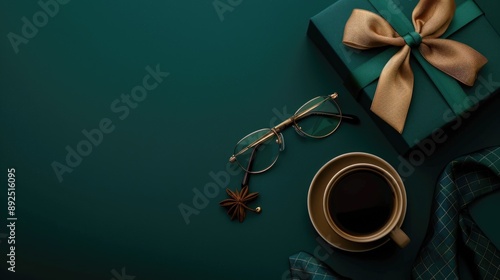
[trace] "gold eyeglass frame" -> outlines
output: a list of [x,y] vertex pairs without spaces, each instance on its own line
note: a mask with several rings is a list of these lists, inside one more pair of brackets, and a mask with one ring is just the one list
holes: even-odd
[[[334,133],[338,128],[342,120],[346,116],[343,116],[339,104],[334,100],[338,97],[338,93],[334,93],[324,97],[324,99],[313,106],[301,112],[301,109],[315,99],[322,96],[316,97],[306,102],[298,109],[294,115],[272,128],[266,128],[260,129],[249,134],[242,138],[238,142],[236,146],[249,136],[257,132],[265,130],[269,130],[269,132],[259,138],[229,158],[229,162],[232,163],[237,162],[240,167],[247,172],[253,174],[263,173],[271,168],[277,160],[280,152],[284,150],[284,140],[281,131],[290,126],[294,126],[296,132],[300,135],[318,139],[327,137]],[[331,116],[338,117],[339,121],[335,128],[330,132],[328,134],[320,136],[311,135],[302,131],[297,122],[305,117],[315,109],[325,102],[329,101],[330,99],[338,109],[338,114],[328,114]],[[259,145],[264,143],[269,140],[276,135],[276,141],[279,146],[279,151],[274,160],[267,168],[257,171],[252,171],[248,170],[238,162],[236,157]],[[355,116],[350,116],[347,118],[355,118]]]

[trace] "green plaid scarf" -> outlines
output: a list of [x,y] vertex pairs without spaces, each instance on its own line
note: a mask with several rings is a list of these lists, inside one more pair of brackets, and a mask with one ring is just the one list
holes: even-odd
[[303,252],[299,252],[289,257],[291,278],[293,280],[332,280],[349,279],[342,276],[331,270],[328,266],[311,255],[307,253]]
[[477,276],[483,279],[500,279],[500,252],[482,232],[473,221],[468,211],[468,205],[483,196],[499,189],[500,185],[500,147],[486,149],[458,159],[449,164],[439,179],[435,195],[434,211],[431,222],[431,227],[428,232],[429,240],[422,248],[417,258],[412,271],[414,279],[458,279],[457,252],[461,241],[473,253]]

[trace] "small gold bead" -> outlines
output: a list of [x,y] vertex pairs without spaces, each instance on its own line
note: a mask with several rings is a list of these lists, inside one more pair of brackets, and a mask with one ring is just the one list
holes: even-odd
[[256,208],[255,209],[256,213],[260,213],[262,209],[260,208],[262,207],[258,207]]

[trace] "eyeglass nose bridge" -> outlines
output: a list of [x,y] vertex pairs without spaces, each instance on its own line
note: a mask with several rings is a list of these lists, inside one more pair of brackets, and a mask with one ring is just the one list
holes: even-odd
[[284,137],[282,133],[277,131],[276,129],[272,128],[273,133],[277,136],[275,141],[279,146],[279,150],[280,152],[284,150],[285,148],[285,144]]
[[302,137],[307,137],[307,136],[301,129],[301,128],[296,125],[293,125],[294,129],[295,129],[296,133]]

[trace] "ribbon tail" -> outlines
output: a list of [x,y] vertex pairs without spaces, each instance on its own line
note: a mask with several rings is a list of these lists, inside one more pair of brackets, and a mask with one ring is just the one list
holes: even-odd
[[469,46],[462,43],[446,39],[431,39],[425,38],[419,48],[419,51],[430,64],[464,84],[468,86],[473,86],[479,71],[487,62],[487,59],[481,54]]
[[411,48],[406,45],[392,57],[385,66],[381,73],[377,87],[371,107],[371,111],[381,118],[400,133],[402,133],[410,105],[412,96],[414,81],[414,76],[410,66],[410,56]]

